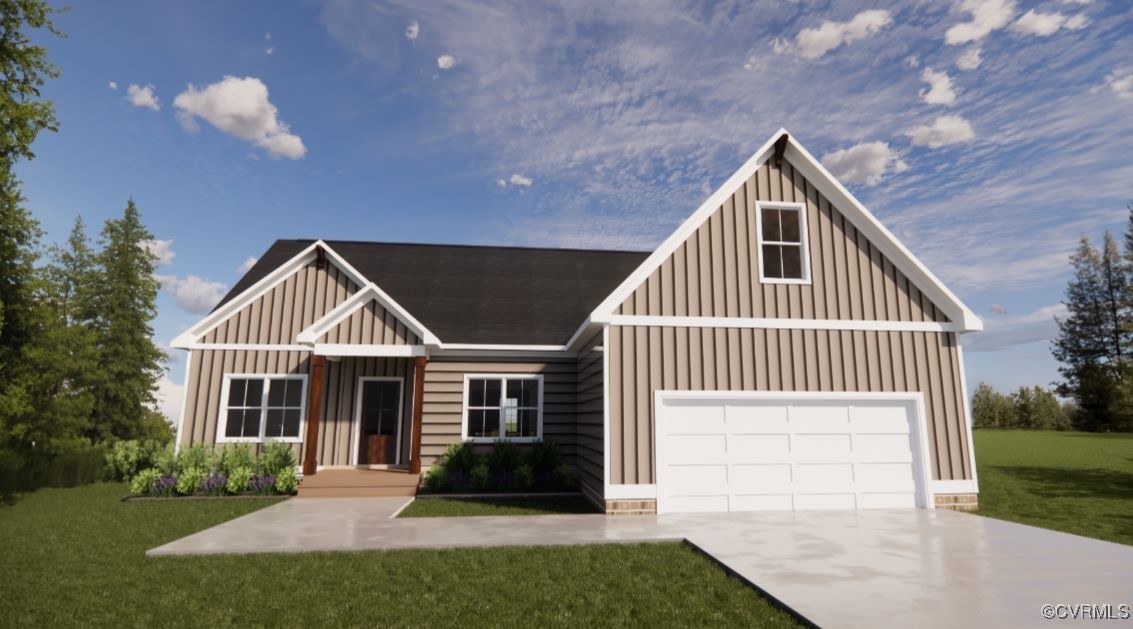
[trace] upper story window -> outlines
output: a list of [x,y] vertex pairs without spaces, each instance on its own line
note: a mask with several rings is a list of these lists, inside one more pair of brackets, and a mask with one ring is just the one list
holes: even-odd
[[469,375],[466,379],[464,425],[464,437],[476,441],[493,441],[501,439],[515,441],[533,441],[541,437],[542,407],[542,377],[538,375]]
[[787,203],[770,203],[758,202],[756,208],[758,219],[757,223],[760,248],[760,278],[767,283],[810,283],[809,257],[805,206],[801,204]]
[[305,398],[306,376],[269,376],[231,375],[226,377],[218,441],[261,441],[268,439],[297,442],[301,440],[301,428]]

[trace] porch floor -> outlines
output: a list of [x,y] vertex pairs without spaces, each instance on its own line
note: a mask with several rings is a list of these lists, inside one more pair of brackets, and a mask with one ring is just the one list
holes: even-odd
[[298,488],[298,497],[303,498],[379,497],[402,496],[415,496],[418,485],[418,475],[409,473],[407,468],[374,469],[364,468],[351,468],[335,469],[321,469],[314,474],[303,478]]

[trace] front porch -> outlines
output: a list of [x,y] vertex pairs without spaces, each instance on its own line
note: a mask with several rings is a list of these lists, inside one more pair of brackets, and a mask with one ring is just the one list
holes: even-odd
[[315,475],[303,478],[298,489],[298,498],[378,497],[415,496],[418,487],[419,475],[410,473],[408,467],[381,469],[359,468],[335,468],[319,470]]

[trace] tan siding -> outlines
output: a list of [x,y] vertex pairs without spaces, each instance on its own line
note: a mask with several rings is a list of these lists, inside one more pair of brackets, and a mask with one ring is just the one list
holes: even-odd
[[595,336],[583,344],[578,356],[576,370],[576,395],[577,441],[575,455],[580,480],[600,495],[603,491],[604,483],[604,386],[602,333],[598,332]]
[[319,342],[347,344],[419,345],[420,341],[417,335],[406,329],[404,324],[375,300],[371,300],[365,305],[358,308],[345,319],[317,340]]
[[402,415],[400,452],[402,464],[407,464],[408,460],[412,406],[412,371],[410,367],[411,359],[399,358],[345,357],[338,361],[328,361],[326,371],[327,389],[319,440],[319,461],[321,465],[350,465],[354,456],[355,438],[359,384],[362,377],[392,377],[401,379],[402,393]]
[[[766,164],[730,196],[617,310],[622,315],[735,316],[766,318],[849,319],[862,320],[947,321],[946,317],[912,285],[905,276],[799,173],[786,163],[782,171]],[[755,207],[756,201],[782,201],[806,203],[812,284],[808,285],[762,284],[759,279]]]
[[[610,345],[614,361],[609,375],[611,400],[620,397],[628,403],[610,405],[610,434],[621,436],[610,443],[611,482],[617,484],[653,483],[653,401],[655,391],[675,381],[677,390],[860,391],[864,392],[919,391],[923,393],[930,448],[930,460],[934,479],[953,480],[970,479],[960,368],[955,334],[863,331],[788,331],[756,329],[727,342],[715,342],[717,329],[661,328],[658,334],[640,334],[645,328],[610,326]],[[732,355],[737,355],[755,372],[753,378],[735,376],[736,371],[730,368]],[[704,339],[701,345],[690,343],[684,350],[680,338]],[[654,359],[671,351],[679,357],[674,361]],[[743,358],[749,352],[740,344],[751,342],[753,362]],[[675,349],[665,345],[676,342]],[[660,364],[661,374],[654,374]]]

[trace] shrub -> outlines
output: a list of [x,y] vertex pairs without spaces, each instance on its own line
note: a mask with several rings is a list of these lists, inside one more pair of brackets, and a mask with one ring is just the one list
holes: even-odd
[[246,493],[249,489],[250,483],[254,474],[252,466],[240,467],[231,470],[228,475],[226,488],[228,493],[236,495]]
[[557,488],[564,489],[573,489],[576,485],[576,480],[574,472],[572,468],[565,464],[560,464],[555,469],[553,474],[554,484]]
[[140,471],[153,467],[159,456],[166,448],[164,443],[154,440],[139,441],[135,440],[114,442],[110,452],[105,455],[106,476],[108,480],[120,482],[127,482]]
[[447,474],[443,466],[439,464],[430,467],[425,476],[425,485],[427,490],[431,492],[439,492],[444,490],[447,486]]
[[201,490],[203,481],[209,476],[208,472],[204,469],[200,468],[191,468],[183,471],[176,477],[176,490],[177,494],[185,496],[192,495]]
[[196,470],[201,470],[206,472],[211,471],[215,459],[214,448],[206,444],[194,444],[187,448],[182,449],[175,462],[175,472],[178,476],[182,475],[186,472]]
[[450,476],[455,472],[459,472],[466,476],[470,475],[473,469],[479,462],[479,456],[475,454],[472,442],[461,442],[459,443],[451,444],[438,463]]
[[552,474],[561,462],[561,458],[556,445],[553,443],[537,441],[533,445],[526,458],[526,462],[531,468],[533,473],[537,475],[543,475]]
[[275,477],[275,492],[282,494],[291,494],[296,491],[298,484],[298,479],[295,466],[284,469]]
[[162,479],[162,473],[156,469],[152,468],[151,469],[143,470],[134,475],[130,482],[130,492],[134,495],[153,495],[158,482]]
[[492,452],[487,455],[487,464],[489,471],[496,475],[505,475],[509,477],[513,475],[521,462],[521,457],[518,447],[510,441],[498,440],[494,444]]
[[219,472],[224,475],[230,477],[235,470],[240,469],[254,469],[256,462],[256,456],[249,444],[242,443],[228,445],[222,449],[219,462]]
[[178,469],[177,465],[178,457],[174,450],[174,445],[171,443],[165,446],[154,458],[153,468],[159,470],[164,476],[173,476],[177,473]]
[[227,480],[226,476],[213,474],[206,477],[200,484],[200,492],[205,495],[214,496],[222,496],[226,494]]
[[472,470],[470,474],[470,479],[472,488],[478,491],[482,491],[488,489],[491,481],[491,474],[488,467],[484,462],[479,462]]
[[276,441],[271,441],[264,448],[260,456],[260,475],[276,477],[283,471],[288,468],[294,468],[296,464],[295,456],[291,446],[287,443]]
[[256,495],[269,495],[274,491],[275,485],[275,477],[270,475],[257,475],[253,476],[249,484],[249,490]]
[[155,484],[152,489],[152,495],[157,496],[170,497],[175,495],[177,480],[173,475],[162,475]]
[[534,484],[534,475],[532,467],[527,464],[521,464],[516,470],[514,475],[513,484],[514,488],[520,490],[529,490]]

